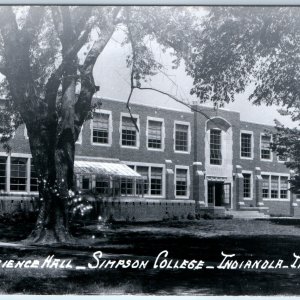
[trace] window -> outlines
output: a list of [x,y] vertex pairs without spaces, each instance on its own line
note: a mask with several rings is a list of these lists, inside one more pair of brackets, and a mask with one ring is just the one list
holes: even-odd
[[272,199],[276,199],[278,198],[278,194],[279,186],[278,181],[279,177],[277,176],[271,176],[271,197]]
[[271,148],[270,150],[271,136],[269,135],[261,135],[261,159],[271,160]]
[[288,197],[288,180],[289,180],[288,176],[270,175],[262,175],[263,181],[263,188],[262,192],[263,194],[263,198],[280,200],[278,199],[287,199]]
[[175,151],[189,152],[188,151],[188,146],[189,140],[188,133],[189,127],[188,125],[180,124],[175,124]]
[[96,184],[95,188],[96,192],[100,194],[100,195],[107,196],[109,193],[109,180],[106,178],[96,177]]
[[176,196],[182,196],[186,197],[188,194],[188,189],[187,191],[188,185],[188,170],[186,169],[178,169],[180,168],[176,169]]
[[262,185],[262,197],[265,198],[269,198],[269,177],[271,176],[267,175],[262,175],[263,182]]
[[6,189],[6,164],[7,158],[5,157],[0,157],[0,191],[5,191]]
[[148,148],[157,149],[162,149],[162,126],[164,124],[160,121],[158,121],[148,120]]
[[82,176],[81,189],[84,190],[89,190],[91,188],[90,185],[90,177],[88,176]]
[[210,132],[210,164],[217,165],[221,165],[222,163],[221,144],[221,130],[215,129],[211,129]]
[[[122,143],[121,141],[122,146],[137,147],[137,130],[133,121],[130,117],[124,117],[123,115],[122,120],[122,134],[121,139],[122,137]],[[133,118],[135,123],[136,121],[137,123],[137,118]]]
[[243,197],[246,198],[251,198],[251,193],[252,195],[251,191],[252,189],[251,178],[251,174],[245,173],[243,173],[244,181],[244,183],[243,188],[244,186],[243,193]]
[[26,171],[27,159],[25,158],[11,158],[11,170],[10,189],[12,191],[26,191],[26,186],[27,180]]
[[133,195],[133,189],[134,185],[133,183],[133,179],[127,178],[122,178],[121,181],[121,194],[124,195]]
[[278,161],[281,162],[286,162],[287,160],[287,155],[278,155]]
[[32,162],[32,159],[31,161],[30,178],[30,191],[33,192],[37,192],[38,190],[38,177],[34,166]]
[[149,167],[141,166],[137,166],[136,170],[143,178],[143,184],[137,184],[137,193],[140,194],[148,194],[149,188]]
[[241,157],[244,158],[252,158],[252,134],[250,133],[241,133]]
[[133,165],[128,165],[143,177],[143,182],[137,179],[134,185],[134,181],[129,179],[126,184],[124,180],[123,186],[123,190],[125,195],[125,189],[127,189],[127,194],[131,194],[135,191],[132,189],[136,188],[136,194],[140,195],[143,194],[146,196],[163,196],[163,186],[164,182],[163,175],[163,167],[146,166],[138,165],[139,166]]
[[280,198],[283,199],[287,199],[288,195],[288,177],[281,176],[280,179]]
[[93,119],[92,139],[93,143],[100,144],[109,144],[109,139],[110,141],[109,134],[109,121],[110,115],[105,113],[95,113]]
[[162,168],[156,167],[151,167],[151,176],[150,193],[152,195],[162,195],[162,177],[163,171],[162,173]]

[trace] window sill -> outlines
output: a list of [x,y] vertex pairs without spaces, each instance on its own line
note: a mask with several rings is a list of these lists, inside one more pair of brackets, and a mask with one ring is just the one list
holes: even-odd
[[159,149],[161,148],[151,148],[147,147],[148,152],[149,151],[160,152],[164,152],[164,148]]
[[240,156],[240,159],[247,160],[253,160],[253,157],[244,157]]
[[181,154],[190,154],[190,151],[178,151],[174,150],[174,153]]
[[121,148],[128,149],[134,149],[138,150],[140,148],[137,146],[129,146],[121,145]]
[[275,201],[288,202],[291,200],[287,198],[288,199],[284,199],[272,198],[264,198],[261,200],[266,201]]

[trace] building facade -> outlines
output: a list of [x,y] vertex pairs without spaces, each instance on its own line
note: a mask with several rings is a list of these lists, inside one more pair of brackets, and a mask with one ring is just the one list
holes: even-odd
[[[216,111],[210,108],[194,105],[192,111],[185,111],[135,104],[131,104],[134,123],[123,102],[110,99],[102,99],[101,109],[96,111],[92,120],[85,122],[76,145],[76,161],[96,162],[121,161],[141,176],[145,180],[138,184],[132,178],[120,183],[120,196],[117,200],[112,197],[103,197],[103,214],[118,220],[158,220],[166,218],[185,218],[192,217],[196,214],[212,213],[227,214],[231,212],[257,211],[263,214],[282,216],[298,216],[297,198],[289,190],[289,179],[292,174],[284,165],[285,157],[278,157],[269,148],[274,128],[270,126],[241,121],[239,113],[220,109]],[[0,209],[16,208],[32,204],[32,197],[37,196],[37,178],[32,164],[26,129],[22,125],[13,136],[11,154],[0,149]],[[95,189],[102,192],[109,187],[109,183],[89,174],[76,174],[76,185],[79,190]]]

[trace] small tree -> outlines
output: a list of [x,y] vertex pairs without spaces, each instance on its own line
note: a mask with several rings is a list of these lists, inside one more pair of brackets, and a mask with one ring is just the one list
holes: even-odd
[[[70,191],[74,189],[73,183],[75,144],[84,121],[88,118],[93,107],[92,97],[99,88],[94,84],[93,67],[116,30],[123,30],[125,37],[124,44],[131,44],[132,52],[127,58],[127,64],[131,71],[131,91],[128,102],[135,88],[141,88],[141,82],[158,72],[163,66],[156,61],[147,41],[155,40],[165,48],[171,47],[178,60],[184,47],[180,36],[186,37],[196,24],[187,9],[172,7],[71,7],[65,6],[39,7],[35,6],[18,8],[7,6],[0,8],[0,72],[5,76],[1,88],[7,104],[1,115],[2,121],[8,125],[2,132],[2,142],[7,144],[14,130],[22,123],[26,124],[33,161],[38,175],[41,206],[35,228],[27,241],[33,243],[73,242],[69,231],[67,210]],[[176,60],[174,66],[178,65]]]

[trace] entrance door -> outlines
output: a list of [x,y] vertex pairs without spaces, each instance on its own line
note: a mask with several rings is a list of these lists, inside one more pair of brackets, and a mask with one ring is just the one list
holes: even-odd
[[231,201],[231,184],[229,183],[220,182],[212,181],[208,181],[208,206],[219,206],[230,207]]

